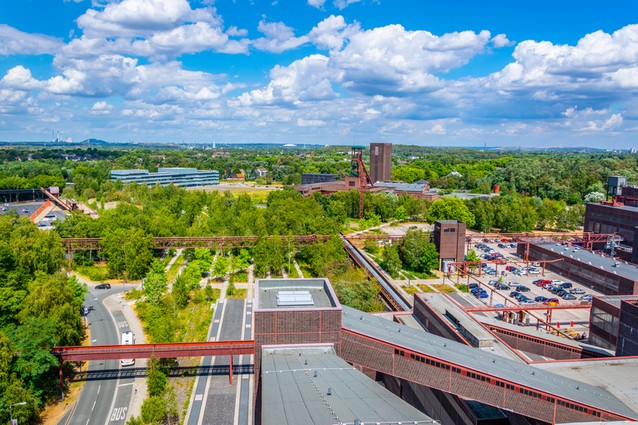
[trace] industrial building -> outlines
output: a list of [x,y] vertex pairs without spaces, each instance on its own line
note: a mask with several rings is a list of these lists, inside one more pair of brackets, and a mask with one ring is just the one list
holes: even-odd
[[333,174],[317,173],[302,173],[301,178],[301,183],[302,185],[322,183],[335,181],[337,177]]
[[517,255],[530,261],[546,261],[546,268],[561,275],[578,281],[608,295],[629,295],[638,294],[638,266],[618,260],[611,257],[595,253],[578,247],[556,243],[541,242],[537,243],[529,242],[519,242],[517,246]]
[[450,264],[464,261],[465,255],[465,245],[466,226],[463,222],[456,220],[437,220],[434,225],[434,229],[432,233],[432,238],[439,253],[440,265],[440,270],[447,272],[453,272],[455,265]]
[[392,163],[392,143],[370,143],[370,177],[373,183],[389,181],[391,180]]
[[[261,415],[258,424],[404,423],[434,423],[429,412],[440,412],[446,423],[464,424],[477,423],[511,423],[508,419],[525,417],[548,423],[579,422],[636,419],[638,414],[613,394],[598,386],[562,376],[525,363],[495,338],[481,335],[490,335],[478,324],[471,325],[465,318],[465,335],[480,335],[475,340],[478,348],[424,331],[418,321],[436,313],[415,307],[414,317],[408,312],[392,321],[340,305],[328,279],[263,279],[256,282],[254,319],[256,395]],[[420,408],[425,414],[404,404],[386,390]],[[369,378],[382,382],[384,386],[374,384]],[[621,370],[631,366],[623,364]]]
[[638,296],[607,296],[605,297],[594,297],[590,314],[590,333],[589,340],[595,345],[616,351],[616,356],[634,356],[638,355]]
[[147,170],[138,169],[120,170],[112,170],[110,174],[111,180],[118,180],[124,183],[130,183],[143,184],[149,186],[159,185],[162,186],[174,185],[182,187],[190,187],[214,185],[219,185],[219,171],[215,170],[198,170],[194,168],[186,168],[176,167],[174,168],[159,168],[157,173],[152,173]]

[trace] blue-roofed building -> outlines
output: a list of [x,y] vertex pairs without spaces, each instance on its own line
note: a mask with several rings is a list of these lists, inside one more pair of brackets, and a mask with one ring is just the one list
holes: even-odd
[[148,186],[153,186],[157,184],[161,186],[167,186],[172,184],[182,187],[191,187],[215,185],[219,185],[219,171],[215,170],[198,170],[194,168],[189,168],[175,167],[173,168],[159,168],[157,173],[152,173],[147,170],[140,169],[118,170],[112,170],[110,174],[111,180],[119,180],[123,183],[131,183],[144,184]]

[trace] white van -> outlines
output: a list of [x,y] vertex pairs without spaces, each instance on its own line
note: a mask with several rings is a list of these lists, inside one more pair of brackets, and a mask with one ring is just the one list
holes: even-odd
[[[131,331],[126,331],[128,332],[123,332],[121,336],[121,345],[133,345],[135,342],[134,337],[134,333]],[[121,366],[131,366],[135,364],[135,360],[133,359],[121,359]]]

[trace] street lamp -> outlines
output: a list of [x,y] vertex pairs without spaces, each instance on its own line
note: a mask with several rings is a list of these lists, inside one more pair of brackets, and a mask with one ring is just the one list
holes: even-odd
[[11,425],[17,425],[17,419],[14,423],[12,412],[13,407],[16,406],[26,405],[27,403],[23,401],[23,402],[16,403],[14,404],[10,404],[10,411]]

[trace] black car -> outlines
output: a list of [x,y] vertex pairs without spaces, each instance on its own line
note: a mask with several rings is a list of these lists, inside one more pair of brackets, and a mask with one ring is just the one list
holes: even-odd
[[514,291],[510,293],[509,296],[516,299],[520,299],[519,298],[522,294],[518,293],[520,292]]
[[564,289],[568,289],[572,288],[573,285],[571,283],[565,282],[563,282],[559,285]]
[[95,286],[95,289],[111,289],[111,285],[108,283],[102,283]]
[[550,299],[544,296],[538,296],[533,299],[537,302],[544,302],[549,300]]
[[516,290],[520,292],[529,292],[530,290],[531,289],[523,285],[520,285],[516,287]]
[[494,285],[495,289],[501,290],[505,290],[509,289],[509,286],[503,283],[499,282],[495,284]]

